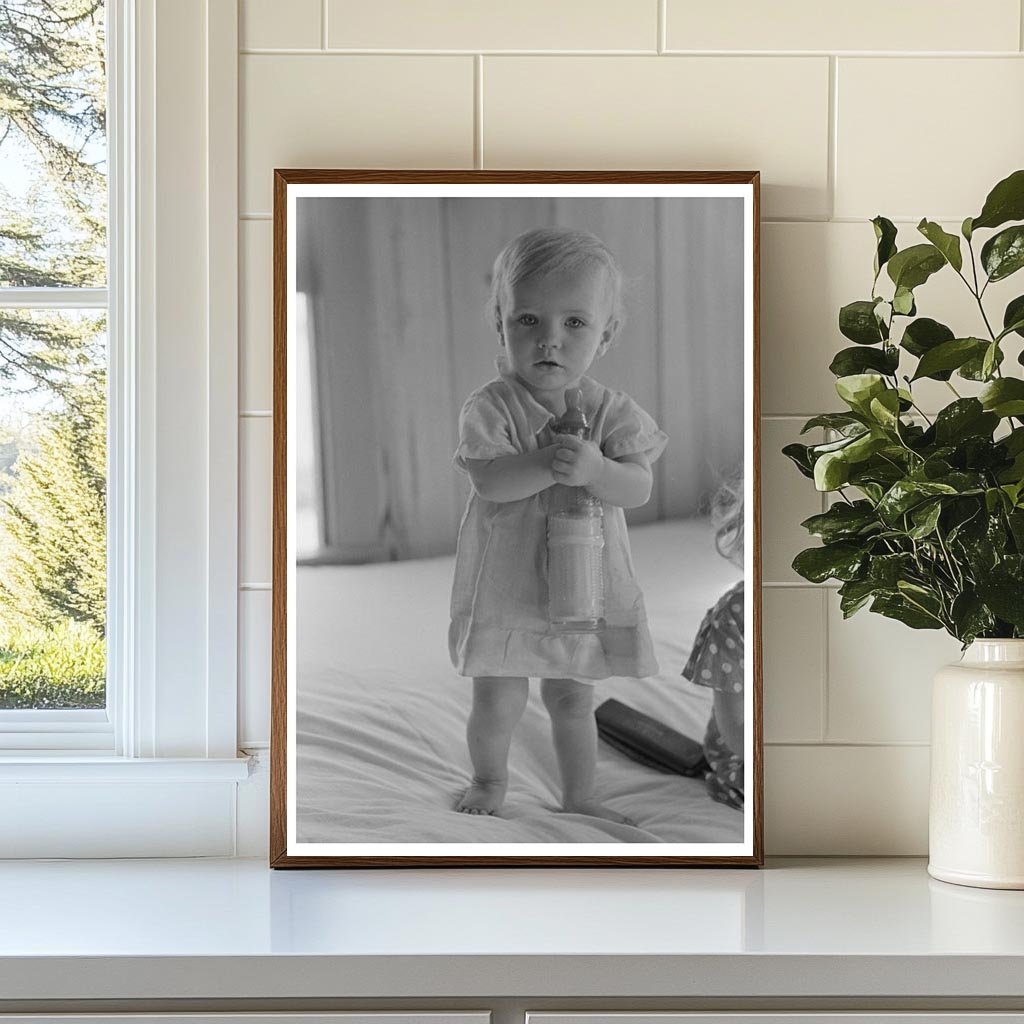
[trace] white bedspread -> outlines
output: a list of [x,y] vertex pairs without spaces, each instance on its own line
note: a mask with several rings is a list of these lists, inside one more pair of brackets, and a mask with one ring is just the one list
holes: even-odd
[[[652,843],[741,842],[743,815],[708,798],[702,780],[661,773],[642,766],[600,743],[597,796],[639,824],[635,828],[585,816],[557,813],[558,781],[547,716],[533,682],[529,704],[514,737],[510,759],[510,791],[500,817],[467,816],[452,809],[471,777],[464,732],[472,682],[457,676],[450,665],[446,644],[453,559],[443,558],[350,567],[305,567],[298,569],[297,836],[299,842],[446,842]],[[711,706],[710,692],[680,678],[695,631],[706,609],[737,577],[736,570],[715,553],[708,526],[702,521],[675,521],[630,529],[636,571],[644,593],[661,673],[648,680],[611,679],[596,684],[596,704],[611,695],[700,740]]]

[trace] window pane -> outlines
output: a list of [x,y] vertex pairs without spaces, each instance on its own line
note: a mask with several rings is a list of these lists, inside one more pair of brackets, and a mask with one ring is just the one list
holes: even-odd
[[0,709],[105,706],[106,563],[106,386],[105,315],[96,311],[53,311],[0,309]]
[[104,43],[104,6],[101,0],[1,0],[0,11],[0,287],[67,287],[100,286],[106,282],[107,157],[106,148],[106,81]]

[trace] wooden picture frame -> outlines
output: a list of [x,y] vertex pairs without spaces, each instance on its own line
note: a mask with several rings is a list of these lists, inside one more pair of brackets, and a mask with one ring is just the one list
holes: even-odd
[[[271,867],[741,865],[763,864],[759,373],[759,172],[389,171],[276,169],[274,194],[273,600],[272,600]],[[500,247],[529,227],[580,228],[607,241],[624,276],[625,319],[603,368],[594,369],[606,397],[619,388],[654,415],[670,436],[664,455],[652,466],[653,497],[626,516],[661,674],[595,683],[601,700],[610,695],[659,723],[630,716],[624,754],[622,736],[604,731],[599,745],[596,794],[620,814],[638,813],[635,827],[590,814],[560,812],[554,756],[532,679],[525,714],[512,739],[511,789],[498,814],[456,814],[455,807],[473,777],[464,731],[474,683],[443,664],[454,550],[466,493],[485,501],[451,463],[476,414],[459,406],[486,383],[489,361],[496,352],[505,368],[492,385],[535,396],[523,377],[509,367],[504,313],[487,306],[489,272]],[[666,726],[701,743],[715,705],[743,760],[714,759],[715,771],[649,745],[649,731]],[[707,504],[721,482],[739,467],[735,490],[749,524],[735,569],[715,549],[738,535],[727,524],[718,533],[707,523]],[[706,677],[702,687],[682,676],[693,648],[704,660],[728,626],[727,592],[739,624],[741,692],[730,696],[723,672],[734,667],[717,653],[712,661],[692,659],[687,674]],[[563,670],[567,691],[585,687],[576,661]],[[627,452],[654,436],[635,432]],[[514,321],[532,329],[547,313]],[[566,330],[586,327],[581,318],[565,319]]]

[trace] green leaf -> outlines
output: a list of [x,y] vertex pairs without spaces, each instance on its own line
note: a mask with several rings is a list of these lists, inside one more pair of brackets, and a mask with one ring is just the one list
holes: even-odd
[[1004,502],[1008,501],[1008,498],[1000,488],[987,488],[984,494],[986,509],[990,515],[1000,510],[1004,507]]
[[991,612],[976,594],[971,592],[964,592],[957,595],[952,604],[950,615],[956,630],[956,636],[962,642],[967,643],[995,629],[995,621]]
[[801,523],[804,528],[827,544],[851,538],[877,530],[880,525],[870,502],[860,500],[852,503],[836,502],[824,513],[809,517]]
[[885,494],[877,506],[877,512],[888,525],[898,525],[898,521],[901,516],[923,502],[940,495],[957,493],[957,488],[949,484],[932,481],[917,481],[909,479],[902,479],[893,484]]
[[[916,357],[923,357],[927,352],[941,344],[955,338],[954,332],[946,326],[930,318],[921,317],[906,326],[900,343],[901,347]],[[937,379],[949,379],[951,372],[945,376]]]
[[941,343],[927,351],[922,356],[912,379],[931,378],[942,379],[939,375],[943,372],[957,369],[968,360],[976,356],[983,357],[988,343],[978,338],[957,338]]
[[964,238],[969,241],[971,240],[973,231],[972,226],[973,218],[967,217],[962,223],[961,228],[961,232]]
[[792,443],[785,446],[782,450],[782,454],[792,461],[803,475],[809,478],[813,478],[814,474],[813,462],[809,453],[809,447],[805,445],[797,443]]
[[1006,514],[1007,521],[1016,546],[1019,553],[1024,554],[1024,508],[1018,508],[1013,509]]
[[1009,333],[1011,330],[1024,338],[1024,294],[1012,300],[1007,306],[1003,318],[1004,333]]
[[840,332],[848,339],[858,344],[865,345],[876,344],[887,339],[887,333],[883,325],[879,323],[874,311],[878,300],[858,300],[840,308],[838,323]]
[[829,367],[830,371],[837,377],[842,377],[862,373],[869,370],[875,370],[890,376],[896,373],[899,363],[899,350],[894,346],[885,345],[882,349],[861,347],[851,347],[840,350],[833,359]]
[[994,186],[986,198],[982,211],[978,216],[970,220],[970,226],[967,230],[971,232],[980,228],[995,228],[1008,221],[1024,219],[1024,170],[1017,170]]
[[914,509],[910,517],[914,527],[908,531],[908,535],[915,540],[923,540],[935,531],[942,509],[942,504],[938,499],[923,504]]
[[1024,381],[1018,378],[1006,377],[991,382],[980,394],[979,399],[984,408],[1001,418],[1024,415]]
[[885,487],[878,483],[872,482],[866,479],[854,481],[853,477],[860,474],[851,474],[851,484],[857,487],[873,505],[877,505],[885,491]]
[[964,471],[954,470],[933,482],[949,486],[958,494],[962,495],[983,493],[986,485],[986,478],[983,473],[972,471]]
[[943,267],[946,261],[942,254],[931,244],[919,244],[900,251],[891,258],[887,265],[887,271],[890,278],[896,286],[912,290],[925,282],[933,274]]
[[[963,363],[957,370],[957,375],[964,379],[984,382],[990,379],[993,371],[986,373],[984,368],[985,358],[989,352],[988,344],[984,352],[974,355]],[[993,353],[993,367],[1000,366],[1004,358],[1004,352],[997,346]]]
[[[1018,482],[1004,485],[1002,489],[1007,495],[1013,504],[1019,508],[1024,508],[1024,480]],[[1024,545],[1020,545],[1020,549],[1024,551]]]
[[1024,597],[1022,597],[1022,584],[1020,580],[999,575],[978,583],[977,590],[979,596],[997,617],[1019,628],[1024,629]]
[[891,431],[897,430],[899,421],[900,397],[896,390],[890,389],[872,399],[869,405],[869,409],[874,420],[884,428]]
[[907,580],[900,580],[897,585],[900,594],[906,602],[937,619],[941,619],[942,611],[942,602],[936,590],[929,586]]
[[921,610],[908,602],[906,598],[899,596],[879,595],[872,603],[871,610],[886,617],[897,620],[914,629],[935,629],[944,628],[941,620]]
[[986,348],[982,362],[982,379],[987,380],[991,378],[995,367],[999,364],[999,359],[1000,351],[998,342],[993,341]]
[[[1024,478],[1024,453],[1019,453],[1014,459],[1010,466],[1001,471],[998,476],[998,480],[1001,485],[1011,485],[1020,484]],[[1003,489],[1013,503],[1017,503],[1017,495],[1012,490],[1007,490],[1004,486]]]
[[948,233],[937,223],[922,219],[917,228],[935,247],[941,253],[945,260],[959,272],[962,268],[962,257],[959,237]]
[[985,411],[980,401],[975,398],[963,398],[952,402],[938,413],[934,421],[935,437],[940,445],[954,444],[967,438],[977,436],[990,437],[998,425],[999,417]]
[[872,223],[876,238],[876,250],[874,264],[874,270],[876,279],[884,265],[897,251],[895,241],[897,234],[897,229],[893,223],[883,216],[879,215],[872,219]]
[[912,555],[903,552],[873,556],[870,563],[868,577],[877,586],[895,590],[900,580],[908,574],[914,562]]
[[844,619],[848,618],[864,606],[867,601],[879,591],[877,584],[869,580],[853,580],[844,583],[839,589],[840,605]]
[[809,452],[812,463],[824,454],[841,450],[849,446],[854,439],[869,431],[861,430],[856,434],[844,435],[835,440],[809,446]]
[[1006,278],[1024,266],[1024,225],[1016,225],[1006,229],[988,240],[983,247],[981,253],[981,262],[990,281],[997,281]]
[[[905,477],[906,467],[893,462],[894,448],[880,450],[883,458],[872,460],[855,467],[850,477],[850,483],[863,489],[866,483],[878,483],[884,485],[883,491],[887,489]],[[882,496],[879,492],[876,501],[880,501]],[[905,449],[900,449],[905,458],[906,454]]]
[[1002,439],[1002,443],[1005,447],[1007,452],[1010,456],[1014,456],[1024,451],[1024,427],[1018,427],[1013,430],[1006,437]]
[[839,397],[849,405],[857,412],[866,415],[871,399],[882,393],[886,388],[883,378],[876,374],[867,373],[852,375],[840,378],[834,383]]
[[905,316],[913,316],[916,312],[916,308],[913,291],[903,286],[898,286],[895,291],[892,303],[892,308],[895,313]]
[[849,413],[826,413],[811,418],[802,426],[801,435],[816,428],[824,428],[838,430],[843,433],[855,427],[867,427],[861,419]]
[[844,459],[842,451],[824,453],[815,463],[813,474],[816,489],[820,491],[832,491],[841,487],[849,478],[850,464]]
[[955,450],[950,448],[939,448],[935,453],[931,455],[919,466],[914,469],[910,475],[913,480],[931,480],[938,479],[952,472],[953,466],[946,460]]
[[792,567],[800,576],[813,582],[820,583],[830,578],[842,580],[850,580],[856,577],[866,557],[859,544],[840,542],[803,550],[793,560]]
[[[842,450],[844,460],[851,466],[868,459],[876,452],[888,444],[887,438],[879,434],[863,433]],[[896,394],[890,391],[885,394]],[[877,400],[873,400],[873,406]]]

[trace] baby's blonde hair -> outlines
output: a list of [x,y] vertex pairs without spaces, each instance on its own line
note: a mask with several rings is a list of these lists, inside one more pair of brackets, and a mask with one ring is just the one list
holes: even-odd
[[589,232],[567,228],[545,227],[526,231],[510,241],[499,254],[494,263],[488,309],[499,334],[502,333],[502,302],[510,289],[527,278],[554,273],[571,273],[594,265],[603,267],[608,275],[612,301],[609,321],[615,334],[622,322],[622,275],[614,256],[604,242]]
[[744,563],[745,530],[744,521],[744,478],[742,473],[736,473],[725,479],[720,485],[710,502],[710,519],[715,532],[715,546],[721,556],[742,567]]

